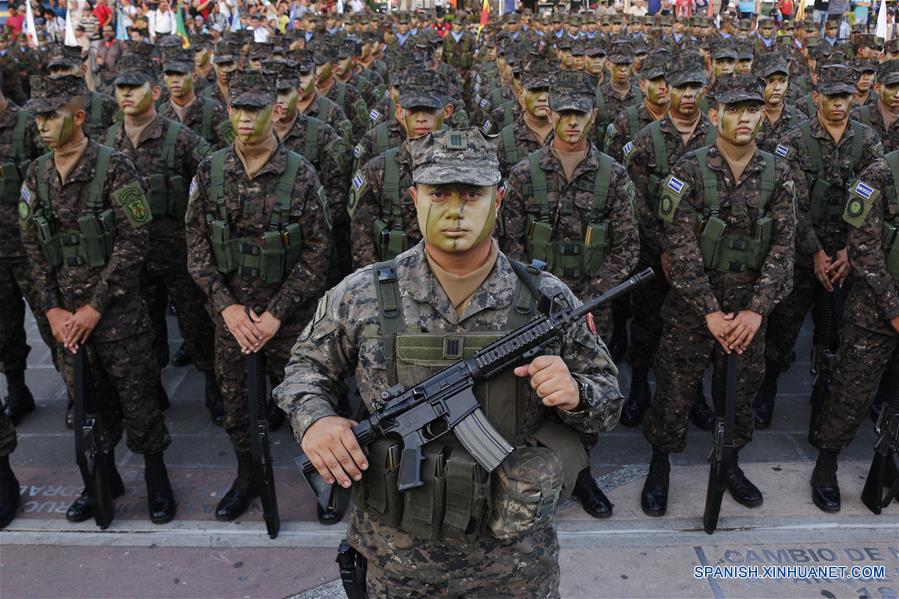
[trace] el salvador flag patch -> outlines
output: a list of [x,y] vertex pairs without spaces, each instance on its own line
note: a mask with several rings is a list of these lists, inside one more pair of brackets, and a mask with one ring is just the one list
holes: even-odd
[[31,193],[27,185],[22,185],[20,191],[20,196],[22,201],[26,204],[30,205]]
[[874,188],[859,180],[856,184],[853,191],[863,198],[868,200],[874,192]]
[[380,113],[376,110],[372,110],[369,115],[371,120],[375,121],[380,117]]
[[362,146],[358,144],[354,147],[353,153],[354,157],[358,159],[362,152]]
[[667,185],[668,189],[669,189],[675,193],[680,194],[686,184],[675,177],[671,176],[668,181]]
[[630,155],[634,148],[633,142],[627,142],[623,148],[623,155],[626,157]]
[[362,173],[357,173],[353,178],[352,182],[354,189],[359,190],[365,183],[365,181],[361,174]]
[[783,158],[789,157],[788,156],[790,149],[782,145],[777,145],[775,149],[775,154]]

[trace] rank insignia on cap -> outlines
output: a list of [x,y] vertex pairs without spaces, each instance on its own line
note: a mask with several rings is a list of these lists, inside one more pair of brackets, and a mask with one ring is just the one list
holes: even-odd
[[670,176],[667,184],[667,188],[677,194],[679,194],[684,190],[685,183],[676,178],[677,177]]
[[789,154],[790,150],[789,148],[782,145],[777,145],[775,149],[775,154],[783,158],[787,158]]
[[380,113],[376,110],[372,110],[369,115],[369,116],[372,121],[376,121],[380,116]]
[[876,190],[862,181],[858,180],[853,190],[854,192],[866,200],[869,200],[875,191]]

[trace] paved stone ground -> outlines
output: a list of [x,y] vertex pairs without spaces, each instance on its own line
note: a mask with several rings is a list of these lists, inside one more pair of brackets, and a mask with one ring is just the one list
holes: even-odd
[[[234,523],[219,523],[213,518],[214,507],[233,477],[234,460],[225,433],[209,423],[202,401],[203,379],[193,368],[166,368],[163,379],[173,402],[165,417],[174,441],[166,456],[179,504],[177,520],[160,527],[147,522],[141,459],[121,445],[116,457],[128,491],[117,503],[118,516],[107,532],[98,531],[91,522],[76,526],[65,521],[64,510],[80,491],[80,479],[74,463],[72,433],[64,427],[65,390],[31,321],[28,336],[34,342],[27,379],[39,406],[19,427],[19,447],[11,460],[22,486],[23,508],[17,519],[0,536],[0,597],[277,597],[326,598],[342,596],[333,556],[344,526],[325,528],[316,523],[313,499],[291,464],[298,446],[286,427],[272,435],[283,532],[273,542],[266,537],[258,504]],[[751,512],[725,496],[718,533],[707,536],[700,530],[710,439],[706,432],[692,430],[686,452],[674,456],[669,514],[659,520],[645,517],[639,509],[639,496],[650,451],[639,430],[621,426],[605,436],[591,457],[595,471],[616,507],[613,519],[594,521],[572,502],[559,513],[563,597],[855,597],[886,598],[899,596],[899,506],[895,503],[877,518],[858,500],[872,454],[873,426],[868,421],[840,461],[840,478],[844,503],[841,513],[827,516],[810,502],[808,481],[815,453],[806,440],[808,416],[808,335],[805,331],[796,352],[800,359],[783,379],[773,427],[759,433],[740,457],[749,476],[765,491],[765,505]],[[755,566],[763,576],[765,566],[884,566],[884,577],[830,578],[707,579],[694,577],[695,566]],[[625,365],[621,375],[621,388],[626,394],[630,373]],[[178,346],[177,330],[172,329],[172,347]]]

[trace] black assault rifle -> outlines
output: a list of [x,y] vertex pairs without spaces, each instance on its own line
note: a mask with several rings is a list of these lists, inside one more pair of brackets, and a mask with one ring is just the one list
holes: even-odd
[[717,527],[723,495],[727,487],[726,475],[734,454],[734,436],[737,386],[737,354],[733,352],[726,355],[724,376],[718,375],[715,395],[716,419],[713,447],[709,457],[710,470],[703,519],[703,527],[706,533],[713,534]]
[[833,292],[828,292],[821,287],[821,296],[818,303],[819,310],[814,332],[812,344],[811,372],[813,379],[813,385],[810,399],[811,411],[808,433],[810,443],[818,424],[822,407],[829,389],[839,343],[839,337],[845,294],[842,285],[834,285]]
[[[899,492],[899,472],[896,465],[896,457],[899,452],[899,386],[894,376],[890,376],[893,383],[891,387],[892,394],[889,403],[884,404],[875,430],[876,438],[874,446],[875,454],[861,496],[863,502],[874,514],[880,514],[882,509],[887,507]],[[887,489],[886,495],[882,495],[883,488]]]
[[[551,299],[544,314],[475,353],[471,358],[459,361],[408,389],[397,384],[382,392],[379,399],[372,404],[373,414],[352,428],[355,437],[362,448],[387,435],[398,436],[402,442],[398,476],[398,490],[403,491],[421,486],[420,466],[422,459],[422,446],[448,432],[452,431],[472,457],[488,472],[492,472],[513,450],[506,440],[492,427],[481,410],[473,391],[476,383],[488,380],[513,366],[526,363],[541,352],[546,343],[564,334],[571,325],[600,306],[621,296],[654,277],[654,272],[649,268],[575,309],[570,308],[556,297]],[[331,488],[318,473],[315,467],[304,453],[300,453],[294,460],[322,506],[327,507]]]
[[74,359],[74,429],[76,460],[81,475],[88,500],[92,508],[95,522],[101,529],[106,529],[113,520],[115,513],[113,498],[109,483],[109,457],[102,447],[99,423],[96,417],[94,397],[87,357],[87,348],[82,344],[79,348]]
[[280,528],[280,524],[270,448],[267,414],[268,386],[267,388],[265,356],[262,349],[252,353],[246,357],[248,405],[253,476],[257,484],[263,511],[263,515],[269,537],[273,539],[277,537]]

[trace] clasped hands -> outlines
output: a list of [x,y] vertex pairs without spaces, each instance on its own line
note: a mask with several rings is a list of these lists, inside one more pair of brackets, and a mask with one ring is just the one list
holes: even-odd
[[750,346],[762,322],[762,315],[750,310],[745,310],[735,313],[726,313],[721,310],[705,315],[706,324],[710,332],[728,354],[734,351],[741,355]]

